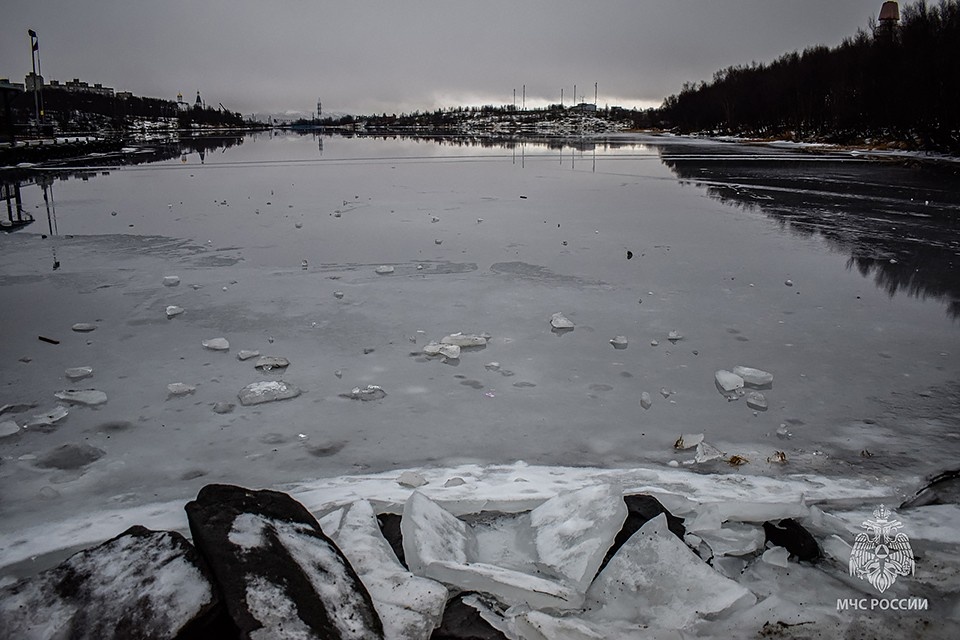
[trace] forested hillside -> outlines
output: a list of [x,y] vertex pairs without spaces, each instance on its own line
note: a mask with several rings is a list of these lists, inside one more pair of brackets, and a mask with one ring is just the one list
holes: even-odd
[[818,46],[784,55],[772,63],[730,67],[717,72],[711,82],[685,85],[680,93],[666,99],[660,112],[661,124],[686,132],[732,133],[800,139],[816,139],[842,143],[868,140],[897,142],[908,147],[960,151],[960,0],[943,0],[934,7],[922,1],[902,7],[899,25],[890,34],[871,21],[868,31],[863,29],[834,48]]

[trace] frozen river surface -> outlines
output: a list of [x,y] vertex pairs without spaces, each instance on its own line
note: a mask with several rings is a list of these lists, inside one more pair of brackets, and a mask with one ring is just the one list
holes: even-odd
[[[679,435],[700,433],[726,455],[747,460],[737,468],[720,459],[693,467],[701,471],[753,475],[816,474],[861,478],[909,491],[918,477],[956,465],[960,442],[960,181],[950,169],[879,162],[849,153],[818,153],[663,137],[625,136],[579,145],[470,146],[436,142],[262,135],[231,146],[159,162],[76,175],[42,172],[52,182],[23,184],[22,199],[36,223],[0,238],[0,405],[9,405],[0,418],[14,434],[0,436],[0,527],[8,532],[86,513],[191,497],[207,482],[266,487],[337,475],[424,466],[501,463],[611,467],[687,465],[694,452],[673,449]],[[764,411],[719,394],[714,373],[740,364],[773,373]],[[281,379],[303,390],[297,398],[242,407],[236,394],[249,383]],[[464,349],[458,361],[422,355],[426,343],[457,332],[490,334],[486,347]],[[104,391],[108,402],[93,407],[62,403],[53,395],[68,388]],[[236,356],[241,349],[290,359],[287,370],[262,372]],[[387,397],[366,403],[342,395],[369,384],[382,386]],[[24,426],[60,404],[70,413],[49,427]],[[549,320],[560,311],[576,329],[555,334]],[[229,352],[207,350],[201,343],[217,336],[229,340]],[[91,366],[93,375],[71,383],[64,371]],[[172,395],[171,382],[195,386],[194,393]],[[615,335],[628,338],[625,350],[610,345]],[[94,332],[73,331],[75,323],[93,323]],[[179,276],[179,286],[164,286],[164,276]],[[168,319],[171,304],[185,311]]]

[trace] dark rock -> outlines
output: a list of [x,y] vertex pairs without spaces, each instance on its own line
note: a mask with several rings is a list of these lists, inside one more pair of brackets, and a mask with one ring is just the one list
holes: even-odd
[[506,636],[492,626],[480,616],[479,611],[461,600],[470,593],[464,593],[448,601],[440,626],[432,634],[430,640],[507,640]]
[[685,529],[682,518],[678,518],[665,509],[661,503],[653,496],[641,494],[624,496],[624,500],[627,506],[628,514],[627,518],[602,562],[598,573],[602,570],[621,546],[647,522],[662,513],[666,514],[668,528],[682,541],[685,534]]
[[310,512],[286,494],[267,490],[250,490],[234,486],[213,484],[203,488],[196,499],[185,505],[193,540],[210,565],[225,606],[244,639],[257,637],[298,638],[313,635],[321,638],[371,640],[383,637],[382,625],[367,591],[340,550],[323,532]]
[[382,534],[395,553],[400,563],[407,569],[402,542],[402,534],[400,526],[401,520],[401,516],[397,514],[383,513],[377,515],[378,523]]
[[58,566],[0,590],[0,636],[7,638],[60,638],[102,640],[180,639],[208,637],[229,637],[229,631],[216,626],[219,601],[208,569],[198,553],[183,536],[175,532],[152,531],[136,525],[100,546],[78,552]]
[[783,547],[800,560],[813,561],[819,559],[822,555],[821,549],[812,535],[796,521],[790,518],[785,518],[776,523],[769,521],[763,524],[766,537],[766,541],[774,545]]
[[921,506],[940,504],[960,504],[960,468],[943,472],[935,476],[912,497],[900,504],[901,509],[911,508]]

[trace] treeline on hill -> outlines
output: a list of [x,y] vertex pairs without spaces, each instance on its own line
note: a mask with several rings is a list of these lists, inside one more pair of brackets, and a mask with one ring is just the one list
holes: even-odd
[[[45,123],[56,123],[60,131],[97,131],[105,129],[120,131],[133,127],[137,121],[149,120],[176,119],[178,128],[188,128],[195,125],[217,127],[243,127],[245,123],[241,114],[223,110],[194,107],[181,112],[174,101],[138,96],[120,97],[45,87],[41,93]],[[35,119],[35,98],[32,90],[18,95],[12,103],[13,121],[21,128],[29,128]]]
[[[574,107],[553,104],[543,108],[527,109],[519,109],[511,105],[499,106],[495,105],[443,108],[432,111],[415,111],[411,113],[391,114],[384,113],[359,116],[346,115],[334,118],[330,117],[324,118],[315,123],[326,126],[349,126],[361,121],[367,130],[396,130],[408,128],[420,128],[436,130],[454,129],[466,123],[485,118],[495,118],[502,121],[510,120],[518,124],[530,123],[576,116],[580,112]],[[606,109],[602,108],[592,113],[612,121],[624,122],[634,127],[649,126],[649,113],[620,107],[611,107]],[[295,121],[294,126],[313,124],[313,120],[302,120]]]
[[685,132],[733,133],[801,139],[816,139],[838,143],[855,142],[870,138],[901,142],[913,147],[954,151],[960,150],[960,0],[943,0],[935,7],[922,1],[903,7],[899,28],[889,34],[871,23],[871,35],[862,30],[835,48],[820,46],[784,55],[772,63],[730,67],[717,72],[711,83],[685,84],[681,92],[666,99],[658,114],[658,124]]

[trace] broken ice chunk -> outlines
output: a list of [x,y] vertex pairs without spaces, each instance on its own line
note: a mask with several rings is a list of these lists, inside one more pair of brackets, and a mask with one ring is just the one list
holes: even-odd
[[461,354],[461,347],[457,345],[443,344],[438,348],[438,353],[443,356],[450,359],[458,359]]
[[430,356],[434,356],[440,354],[441,344],[435,341],[431,341],[422,348],[423,353]]
[[426,484],[427,484],[427,480],[418,472],[407,470],[402,473],[397,479],[397,483],[404,487],[417,488]]
[[620,488],[614,485],[597,485],[558,495],[531,511],[530,521],[534,531],[534,540],[539,559],[538,565],[549,569],[570,580],[577,589],[585,591],[599,568],[606,553],[627,517],[627,510]]
[[500,370],[501,366],[502,365],[498,362],[494,361],[486,364],[485,367],[488,370],[492,371],[496,371]]
[[712,616],[736,606],[750,606],[757,600],[747,589],[721,575],[702,561],[669,530],[665,515],[661,514],[648,522],[623,545],[587,591],[588,619],[623,620],[675,629],[688,628],[701,617]]
[[469,334],[465,334],[459,332],[447,336],[441,339],[440,343],[446,345],[455,345],[462,348],[467,347],[478,347],[487,345],[487,339],[481,335]]
[[180,284],[180,277],[175,275],[169,276],[163,276],[163,285],[170,287],[176,286]]
[[427,576],[444,583],[453,585],[464,591],[474,591],[492,594],[501,600],[511,604],[526,605],[533,608],[576,609],[583,605],[584,595],[565,583],[518,571],[480,562],[463,563],[448,561],[439,561],[430,564],[426,572]]
[[367,385],[364,388],[358,387],[353,388],[348,396],[351,399],[363,401],[369,401],[383,399],[387,394],[380,386],[374,385]]
[[772,384],[773,380],[773,374],[759,369],[737,365],[733,368],[732,373],[741,377],[745,384],[755,387],[765,387]]
[[93,375],[93,367],[75,367],[73,368],[69,368],[65,370],[65,376],[72,381],[80,380],[89,377]]
[[239,391],[238,397],[242,405],[246,406],[292,398],[299,396],[301,392],[297,387],[283,381],[262,381],[249,384]]
[[682,335],[679,331],[671,330],[668,334],[667,339],[675,344],[678,341],[683,339]]
[[450,478],[444,483],[443,487],[451,487],[460,486],[466,484],[466,481],[461,477],[456,476]]
[[254,368],[264,371],[270,371],[276,369],[286,369],[290,364],[288,359],[284,357],[272,356],[262,356],[257,361]]
[[181,314],[184,313],[184,309],[181,307],[173,305],[170,305],[165,308],[166,317],[169,319]]
[[647,392],[642,392],[640,398],[640,404],[643,409],[649,409],[652,405],[652,400],[650,394]]
[[751,391],[746,394],[746,402],[749,407],[761,411],[767,410],[768,406],[767,400],[762,393],[755,391]]
[[744,556],[755,552],[763,547],[765,540],[765,535],[762,529],[756,526],[743,524],[728,524],[717,529],[698,531],[697,535],[709,546],[714,556]]
[[57,392],[54,394],[57,399],[70,403],[87,406],[95,406],[103,404],[107,402],[107,395],[103,392],[92,388],[87,390],[66,390]]
[[19,433],[20,429],[16,422],[10,420],[1,422],[0,423],[0,438],[7,437]]
[[677,440],[674,445],[674,449],[682,450],[692,448],[698,446],[704,439],[704,434],[701,433],[697,434],[682,434]]
[[210,350],[219,351],[226,351],[230,348],[229,343],[225,338],[219,337],[202,341],[202,346]]
[[724,453],[716,447],[706,442],[700,442],[697,446],[696,454],[694,459],[696,463],[702,463],[721,458],[724,456]]
[[784,547],[775,546],[766,550],[762,555],[762,561],[768,564],[775,566],[786,568],[788,567],[788,562],[789,552]]
[[736,374],[726,370],[718,370],[715,374],[715,379],[718,389],[725,395],[735,393],[743,388],[744,384],[744,379]]
[[395,270],[393,266],[382,265],[375,268],[375,273],[382,275],[392,274]]
[[628,341],[626,337],[627,336],[619,335],[609,341],[614,348],[619,350],[626,349],[628,345]]
[[64,418],[68,415],[68,410],[62,406],[58,406],[47,412],[35,415],[29,421],[26,426],[31,427],[49,426],[58,421]]
[[169,396],[174,397],[180,397],[192,394],[196,391],[196,386],[178,382],[167,385]]
[[77,323],[72,326],[72,330],[76,332],[91,332],[93,331],[98,327],[94,324],[90,323]]
[[335,291],[333,295],[337,299],[342,299],[345,295],[343,291]]
[[389,639],[416,638],[427,638],[440,623],[448,595],[446,587],[435,581],[413,575],[402,566],[381,532],[372,507],[365,499],[350,504],[341,514],[335,527],[320,521],[325,532],[337,543],[367,589],[384,627],[384,637]]
[[575,325],[560,312],[558,312],[551,315],[551,324],[553,329],[564,330],[573,330]]
[[467,525],[420,492],[414,491],[404,505],[401,523],[402,540],[405,559],[410,570],[417,575],[429,575],[426,571],[429,566],[438,562],[466,563],[469,557],[474,555],[476,543],[468,533]]
[[238,360],[244,361],[260,355],[260,352],[255,350],[240,350],[237,355]]

